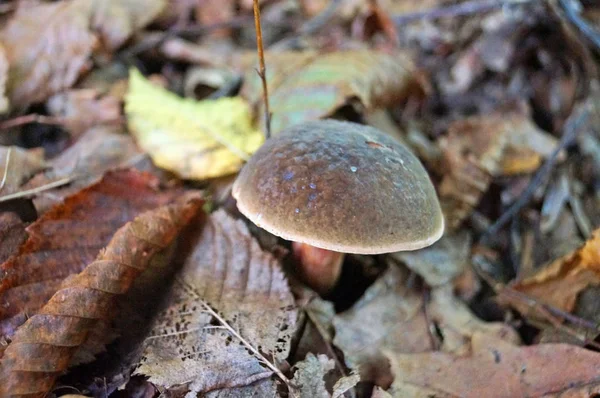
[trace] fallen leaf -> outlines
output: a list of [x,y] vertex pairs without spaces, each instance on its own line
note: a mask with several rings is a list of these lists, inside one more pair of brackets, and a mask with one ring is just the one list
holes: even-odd
[[203,397],[210,398],[257,398],[262,397],[277,398],[281,397],[277,390],[277,385],[273,380],[266,378],[268,379],[263,379],[246,386],[231,388],[226,388],[214,391],[211,391],[203,395]]
[[[329,116],[352,99],[357,99],[367,111],[385,107],[398,102],[404,98],[410,90],[419,84],[414,63],[408,54],[398,52],[391,54],[369,50],[354,50],[319,54],[311,51],[307,52],[266,53],[266,61],[269,66],[267,72],[272,132],[276,133],[294,124]],[[250,74],[248,67],[243,92],[259,110],[257,113],[262,121],[263,109],[260,87],[260,80],[253,69]]]
[[150,83],[139,72],[132,70],[125,108],[130,129],[141,147],[149,153],[156,165],[177,173],[180,177],[200,180],[234,173],[240,169],[243,163],[265,141],[262,133],[252,127],[250,109],[244,100],[238,97],[198,101],[182,98]]
[[465,355],[455,355],[439,352],[412,354],[389,355],[395,377],[391,392],[392,396],[405,398],[426,396],[474,398],[479,397],[588,397],[600,392],[600,354],[574,346],[563,344],[543,344],[526,347],[521,347],[481,334],[475,334],[472,339],[470,352]]
[[17,331],[6,348],[0,364],[0,393],[13,395],[44,394],[50,391],[57,376],[66,369],[75,348],[85,341],[88,333],[99,320],[106,320],[113,316],[115,303],[128,289],[138,275],[143,272],[155,254],[167,247],[180,231],[200,209],[202,203],[197,193],[189,193],[181,196],[173,203],[144,213],[117,230],[107,246],[82,272],[69,279],[36,314],[30,317]]
[[459,276],[470,266],[471,235],[466,231],[462,231],[455,234],[445,235],[437,242],[431,246],[417,251],[411,251],[397,252],[390,255],[399,260],[414,272],[422,276],[428,285],[433,287],[443,285],[450,282],[455,278]]
[[28,150],[14,146],[8,147],[0,146],[0,196],[11,194],[15,192],[31,177],[36,173],[46,167],[43,149],[34,149]]
[[[483,333],[512,342],[518,341],[518,336],[511,328],[499,323],[488,323],[477,319],[463,303],[453,296],[450,285],[432,290],[430,302],[424,303],[423,293],[409,287],[407,282],[408,272],[397,267],[392,267],[369,288],[358,302],[350,310],[335,316],[333,322],[336,332],[334,344],[343,351],[347,366],[358,370],[363,381],[374,381],[378,386],[386,387],[391,383],[392,377],[384,352],[399,353],[416,353],[434,350],[436,347],[447,352],[464,352],[469,345],[471,337],[476,333]],[[444,340],[437,344],[430,332],[431,325],[436,326]]]
[[116,97],[110,95],[100,96],[96,90],[92,89],[72,89],[54,95],[48,99],[46,106],[50,114],[61,119],[63,126],[70,132],[72,136],[78,136],[93,127],[97,128],[102,125],[118,125],[121,119],[121,105],[119,101]]
[[144,354],[136,373],[148,376],[154,384],[168,388],[176,385],[187,384],[191,393],[203,393],[214,390],[244,386],[256,381],[270,377],[273,372],[265,367],[240,341],[214,319],[201,304],[201,299],[221,315],[229,325],[251,345],[267,355],[276,363],[287,358],[290,348],[290,341],[296,326],[297,313],[292,296],[279,264],[270,253],[262,251],[243,222],[233,220],[224,211],[220,210],[211,215],[203,228],[199,226],[196,237],[190,243],[192,249],[178,277],[179,283],[175,284],[165,310],[159,314],[155,325],[145,343]]
[[326,355],[320,355],[316,356],[310,352],[304,360],[295,364],[296,371],[292,380],[292,384],[298,388],[300,398],[329,398],[331,397],[326,388],[324,378],[325,374],[334,369],[335,365],[333,360],[329,359]]
[[22,109],[33,103],[40,102],[52,95],[72,86],[81,74],[91,67],[89,57],[100,43],[111,49],[115,49],[127,39],[133,31],[147,23],[157,15],[165,4],[164,0],[140,1],[68,0],[59,2],[47,3],[34,2],[20,5],[14,15],[0,32],[0,41],[4,46],[9,65],[7,85],[7,93],[12,106],[18,109]]
[[[579,293],[588,286],[600,284],[600,228],[594,231],[592,237],[576,250],[554,261],[541,269],[533,276],[512,284],[511,288],[527,295],[541,302],[568,312],[573,310]],[[517,300],[506,294],[500,293],[499,300],[504,303],[511,305],[525,315],[531,315],[531,308],[521,300]]]
[[440,201],[450,230],[456,229],[478,204],[482,196],[486,192],[494,177],[519,173],[528,173],[534,171],[541,163],[542,159],[553,151],[557,144],[557,140],[535,126],[524,112],[515,112],[507,114],[495,113],[490,115],[476,116],[452,123],[446,136],[440,138],[439,143],[443,153],[445,174],[439,188]]
[[356,373],[341,378],[334,384],[333,389],[332,398],[338,398],[344,396],[345,393],[356,386],[360,381],[360,375]]
[[80,136],[74,144],[49,162],[48,169],[34,177],[23,186],[22,190],[34,189],[64,179],[71,179],[69,186],[53,189],[42,194],[33,200],[39,214],[43,214],[51,207],[61,202],[67,196],[75,193],[81,189],[98,181],[107,171],[119,168],[126,168],[134,165],[136,159],[140,159],[142,154],[136,146],[131,137],[120,133],[109,127],[100,127],[90,129]]
[[6,88],[8,73],[9,64],[6,56],[4,48],[0,41],[0,114],[8,112],[9,108],[9,102],[6,96]]
[[0,267],[3,276],[0,280],[0,331],[5,339],[10,339],[20,325],[39,310],[59,288],[64,279],[83,270],[107,244],[117,229],[143,212],[171,202],[182,194],[181,190],[160,191],[157,186],[159,181],[152,176],[134,171],[109,172],[100,182],[67,198],[64,203],[55,206],[27,228],[28,240],[19,248],[19,252],[3,263]]
[[7,260],[11,256],[16,253],[20,245],[26,240],[27,236],[25,230],[25,226],[17,215],[11,212],[2,212],[0,215],[0,264]]

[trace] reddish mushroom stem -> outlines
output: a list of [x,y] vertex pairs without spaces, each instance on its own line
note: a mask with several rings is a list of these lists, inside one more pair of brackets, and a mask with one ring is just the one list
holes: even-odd
[[344,253],[337,252],[315,247],[304,243],[296,242],[292,242],[293,254],[299,265],[298,268],[301,277],[307,285],[322,295],[330,291],[336,284],[339,278],[344,258]]

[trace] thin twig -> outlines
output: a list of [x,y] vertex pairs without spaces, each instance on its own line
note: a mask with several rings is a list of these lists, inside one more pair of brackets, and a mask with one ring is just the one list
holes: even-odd
[[262,81],[264,109],[264,113],[266,133],[266,138],[269,139],[271,135],[271,131],[270,126],[271,116],[270,112],[268,90],[266,78],[266,69],[264,57],[264,52],[262,36],[262,31],[260,17],[260,9],[258,0],[253,0],[254,17],[256,34],[258,58],[259,58],[259,67],[258,74]]
[[12,146],[8,148],[5,165],[5,167],[3,175],[2,180],[0,183],[0,190],[1,192],[6,183],[8,174],[10,159],[13,147]]
[[524,191],[519,197],[496,221],[486,232],[480,239],[480,242],[487,242],[492,237],[497,235],[501,228],[521,211],[523,207],[527,205],[532,198],[539,185],[545,180],[552,170],[557,160],[559,154],[574,141],[589,117],[589,110],[586,105],[572,122],[567,124],[566,129],[561,138],[557,146],[541,167],[538,170]]
[[20,126],[25,124],[34,123],[46,124],[55,125],[60,125],[64,124],[64,120],[61,118],[36,114],[30,114],[28,115],[18,116],[18,117],[4,121],[0,123],[0,130],[7,129]]
[[41,186],[35,188],[6,195],[0,197],[0,203],[15,199],[20,198],[28,197],[51,189],[65,185],[71,182],[77,178],[77,176],[70,176]]
[[462,16],[492,11],[505,6],[523,4],[531,2],[536,0],[472,0],[449,6],[432,8],[427,10],[408,13],[395,16],[391,18],[398,26],[418,20],[432,20],[441,18]]
[[290,380],[273,364],[255,348],[231,326],[215,311],[203,300],[191,286],[181,279],[176,279],[187,292],[195,297],[210,315],[214,317],[225,329],[235,337],[249,350],[254,354],[259,361],[261,361],[281,379],[288,387],[291,391],[292,388]]

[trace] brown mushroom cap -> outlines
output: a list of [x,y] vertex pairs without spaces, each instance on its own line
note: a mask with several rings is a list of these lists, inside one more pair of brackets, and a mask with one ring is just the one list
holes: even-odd
[[374,128],[353,123],[330,120],[323,120],[292,126],[265,143],[253,156],[240,173],[233,186],[233,195],[241,212],[258,226],[287,240],[301,242],[325,249],[348,253],[374,254],[417,249],[431,245],[441,237],[444,227],[443,217],[435,190],[426,171],[418,159],[403,145]]

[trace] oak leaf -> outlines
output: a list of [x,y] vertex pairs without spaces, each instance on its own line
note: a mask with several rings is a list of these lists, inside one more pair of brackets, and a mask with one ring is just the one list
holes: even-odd
[[250,108],[244,100],[238,97],[198,101],[179,97],[151,83],[136,70],[132,70],[125,106],[129,127],[141,148],[148,152],[157,166],[162,167],[176,173],[183,178],[199,180],[227,175],[238,171],[244,162],[264,141],[264,135],[252,126]]
[[395,378],[391,391],[393,397],[405,398],[431,396],[448,398],[503,397],[578,397],[591,396],[600,392],[600,354],[574,346],[563,344],[542,344],[526,347],[522,347],[478,333],[473,336],[470,351],[463,355],[459,355],[437,352],[414,354],[390,354],[389,357]]
[[106,246],[117,229],[143,212],[169,203],[182,194],[182,190],[159,191],[157,178],[147,174],[127,170],[108,173],[101,181],[67,198],[64,203],[55,206],[27,228],[28,238],[16,254],[0,265],[3,275],[0,279],[0,332],[4,339],[10,340],[18,327],[39,310],[60,287],[64,279],[80,272],[93,260],[101,249]]
[[[268,63],[267,77],[272,117],[271,122],[272,131],[276,133],[291,125],[328,116],[353,99],[358,99],[359,103],[368,111],[388,106],[402,100],[412,88],[419,86],[415,64],[407,53],[396,52],[391,54],[369,50],[352,50],[321,54],[311,51],[304,52],[266,53],[266,59]],[[260,92],[260,80],[253,71],[246,74],[246,84],[243,92],[259,110],[258,115],[263,114]]]
[[202,203],[197,193],[186,193],[172,203],[144,213],[122,227],[116,232],[104,250],[78,274],[67,280],[45,305],[19,328],[6,348],[0,364],[0,393],[15,395],[44,394],[50,391],[57,376],[67,368],[75,349],[85,341],[89,332],[99,320],[105,321],[113,315],[115,303],[129,288],[138,275],[144,271],[155,254],[166,248],[182,229],[200,209]]
[[207,311],[202,303],[217,311],[224,320],[251,345],[272,359],[275,364],[286,359],[289,353],[292,334],[296,326],[297,313],[289,287],[278,262],[270,253],[262,251],[243,222],[234,220],[220,209],[210,216],[205,226],[199,226],[195,239],[189,242],[192,248],[177,278],[179,282],[174,286],[164,311],[158,315],[155,325],[145,343],[144,355],[136,372],[150,377],[150,381],[165,388],[188,383],[191,393],[204,393],[208,391],[244,386],[271,376],[273,372],[265,367],[248,349]]

